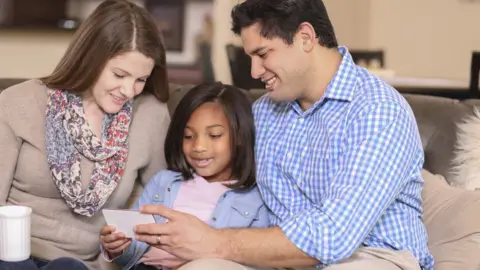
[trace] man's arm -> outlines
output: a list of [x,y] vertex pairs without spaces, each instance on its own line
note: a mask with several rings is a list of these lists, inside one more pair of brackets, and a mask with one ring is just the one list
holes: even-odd
[[[165,224],[155,224],[137,225],[137,239],[158,247],[187,260],[202,258],[220,257],[245,264],[260,266],[310,266],[319,263],[329,265],[351,256],[362,243],[387,209],[398,196],[407,183],[420,177],[423,160],[423,153],[417,127],[412,115],[395,101],[369,105],[355,116],[345,131],[346,151],[336,162],[338,167],[333,178],[326,180],[331,184],[312,208],[304,210],[285,220],[277,227],[262,229],[229,229],[215,230],[193,216],[159,206],[144,206],[142,212],[164,216],[170,221]],[[157,243],[157,235],[161,235],[161,242]]]
[[338,161],[339,167],[334,178],[329,180],[330,186],[314,209],[308,209],[286,220],[277,227],[266,229],[255,229],[225,230],[221,231],[224,247],[220,256],[224,258],[242,263],[263,266],[299,266],[314,265],[318,263],[331,264],[351,256],[360,245],[387,209],[397,197],[407,182],[413,178],[419,177],[423,161],[423,155],[416,125],[408,111],[393,101],[371,105],[358,114],[346,131],[347,151]]
[[225,229],[220,231],[223,241],[222,248],[217,256],[224,259],[234,261],[241,263],[269,267],[297,267],[317,265],[320,262],[306,254],[296,247],[286,236],[279,227],[273,227],[269,228],[230,229]]

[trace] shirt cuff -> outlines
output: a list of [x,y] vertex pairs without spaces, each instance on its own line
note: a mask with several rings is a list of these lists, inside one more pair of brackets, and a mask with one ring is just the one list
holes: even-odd
[[107,252],[104,248],[102,244],[101,247],[101,252],[103,256],[102,256],[104,260],[111,263],[116,259],[122,255],[124,254],[125,250],[126,249],[122,250],[122,253],[121,253],[117,256],[113,258],[110,258],[110,256],[109,252]]
[[321,268],[336,263],[334,246],[335,240],[334,238],[333,240],[335,227],[333,221],[319,210],[310,209],[299,213],[297,215],[285,220],[278,225],[286,236],[293,244],[307,255],[321,262],[314,267]]

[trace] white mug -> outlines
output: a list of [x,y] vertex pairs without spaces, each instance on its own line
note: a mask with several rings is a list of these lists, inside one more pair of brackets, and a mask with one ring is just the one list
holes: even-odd
[[26,260],[30,257],[31,249],[31,216],[32,208],[24,206],[6,205],[8,206],[0,206],[0,260],[13,262]]

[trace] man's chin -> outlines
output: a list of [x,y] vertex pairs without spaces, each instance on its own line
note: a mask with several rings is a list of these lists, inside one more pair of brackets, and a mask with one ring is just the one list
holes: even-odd
[[272,92],[268,92],[268,95],[270,99],[276,102],[291,102],[295,100],[296,100],[296,98],[291,96],[285,95],[281,95],[280,93],[273,91]]

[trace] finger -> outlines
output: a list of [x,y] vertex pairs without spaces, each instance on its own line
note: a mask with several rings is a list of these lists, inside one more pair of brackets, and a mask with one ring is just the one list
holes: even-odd
[[125,240],[125,234],[123,233],[112,233],[105,236],[102,236],[102,243],[103,241],[106,245],[107,244],[120,240]]
[[167,246],[172,246],[172,240],[171,242],[172,237],[168,235],[161,235],[160,237],[160,241],[159,245],[163,248],[165,248]]
[[137,241],[141,241],[146,243],[152,246],[158,247],[163,249],[166,245],[164,240],[168,241],[169,243],[170,239],[168,236],[164,235],[154,235],[137,235],[136,238]]
[[163,217],[169,220],[174,220],[182,215],[182,213],[171,209],[161,205],[144,205],[140,208],[140,212],[149,214],[158,215]]
[[125,240],[127,241],[116,248],[112,250],[107,250],[111,253],[120,253],[125,249],[131,244],[131,240]]
[[100,234],[100,235],[105,236],[114,232],[117,229],[113,226],[105,226],[101,229]]
[[110,252],[115,252],[113,251],[120,249],[118,248],[122,246],[126,243],[132,241],[129,239],[124,238],[126,239],[122,239],[107,243],[106,243],[103,245],[105,249],[106,249]]
[[168,223],[160,224],[162,223],[152,223],[150,224],[142,224],[136,225],[134,229],[134,233],[137,235],[157,235],[170,234],[171,232],[171,225]]

